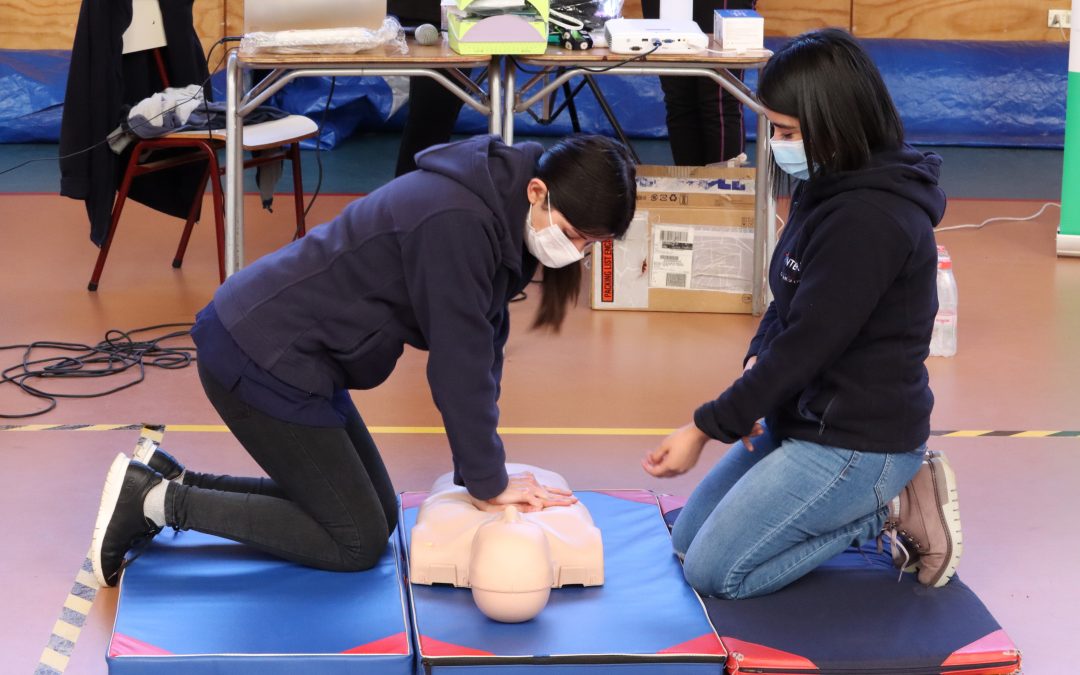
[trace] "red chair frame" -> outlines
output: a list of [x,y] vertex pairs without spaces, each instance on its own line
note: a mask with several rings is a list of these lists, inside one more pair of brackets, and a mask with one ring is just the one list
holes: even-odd
[[[218,255],[219,280],[222,284],[225,279],[224,248],[224,200],[221,183],[225,170],[218,161],[217,150],[225,146],[222,141],[208,137],[165,137],[138,140],[133,148],[113,207],[108,234],[100,249],[92,276],[88,286],[88,291],[96,291],[133,179],[139,176],[195,162],[206,161],[207,167],[194,198],[172,265],[175,269],[181,267],[194,224],[200,212],[207,182],[211,183]],[[296,224],[293,241],[306,233],[299,145],[297,140],[281,151],[245,160],[243,169],[286,159],[290,160],[292,166]],[[155,150],[189,148],[191,152],[167,159],[139,161]],[[164,85],[168,87],[168,79],[159,48],[154,53],[158,71]]]

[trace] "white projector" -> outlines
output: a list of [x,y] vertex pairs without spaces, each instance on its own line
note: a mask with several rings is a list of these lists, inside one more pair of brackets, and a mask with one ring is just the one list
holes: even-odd
[[620,18],[607,21],[604,28],[608,47],[612,53],[625,54],[637,54],[654,50],[656,54],[690,54],[705,51],[708,46],[708,37],[693,20],[678,21],[661,19],[628,19]]

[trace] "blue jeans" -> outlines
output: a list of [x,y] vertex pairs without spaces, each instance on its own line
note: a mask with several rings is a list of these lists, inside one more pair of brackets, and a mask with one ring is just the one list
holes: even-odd
[[768,431],[754,439],[753,453],[739,443],[731,447],[695,489],[672,529],[674,551],[684,559],[684,574],[689,584],[702,594],[729,599],[747,598],[774,592],[801,577],[848,547],[877,537],[884,523],[888,504],[918,472],[926,447],[894,453],[861,452],[791,439],[778,443]]

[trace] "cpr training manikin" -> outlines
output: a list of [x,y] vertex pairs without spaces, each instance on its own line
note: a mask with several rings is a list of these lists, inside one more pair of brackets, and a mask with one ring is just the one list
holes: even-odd
[[[453,484],[453,474],[438,477],[420,508],[411,534],[410,557],[410,580],[416,584],[445,584],[471,588],[475,603],[485,615],[496,621],[512,623],[530,620],[546,606],[551,589],[569,585],[598,586],[604,582],[602,539],[586,507],[580,503],[525,513],[512,506],[497,510],[482,510],[475,505],[464,487]],[[568,490],[569,486],[563,477],[553,472],[522,464],[506,464],[507,473],[531,472],[539,484]]]

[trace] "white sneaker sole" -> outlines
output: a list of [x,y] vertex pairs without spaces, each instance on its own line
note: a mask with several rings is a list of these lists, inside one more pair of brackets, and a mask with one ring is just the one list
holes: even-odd
[[93,572],[99,584],[103,587],[109,586],[104,576],[101,558],[103,542],[106,531],[111,521],[117,505],[129,463],[127,456],[123,453],[119,453],[113,461],[107,474],[97,517],[95,523],[91,547],[91,559]]
[[153,441],[147,438],[141,438],[133,453],[132,458],[149,467],[150,460],[157,450],[157,444]]
[[[957,570],[963,547],[956,479],[955,474],[943,453],[933,451],[928,454],[927,459],[932,465],[939,510],[943,519],[942,523],[949,535],[950,546],[944,571],[932,587],[940,587],[946,585]],[[944,480],[937,480],[940,476]]]

